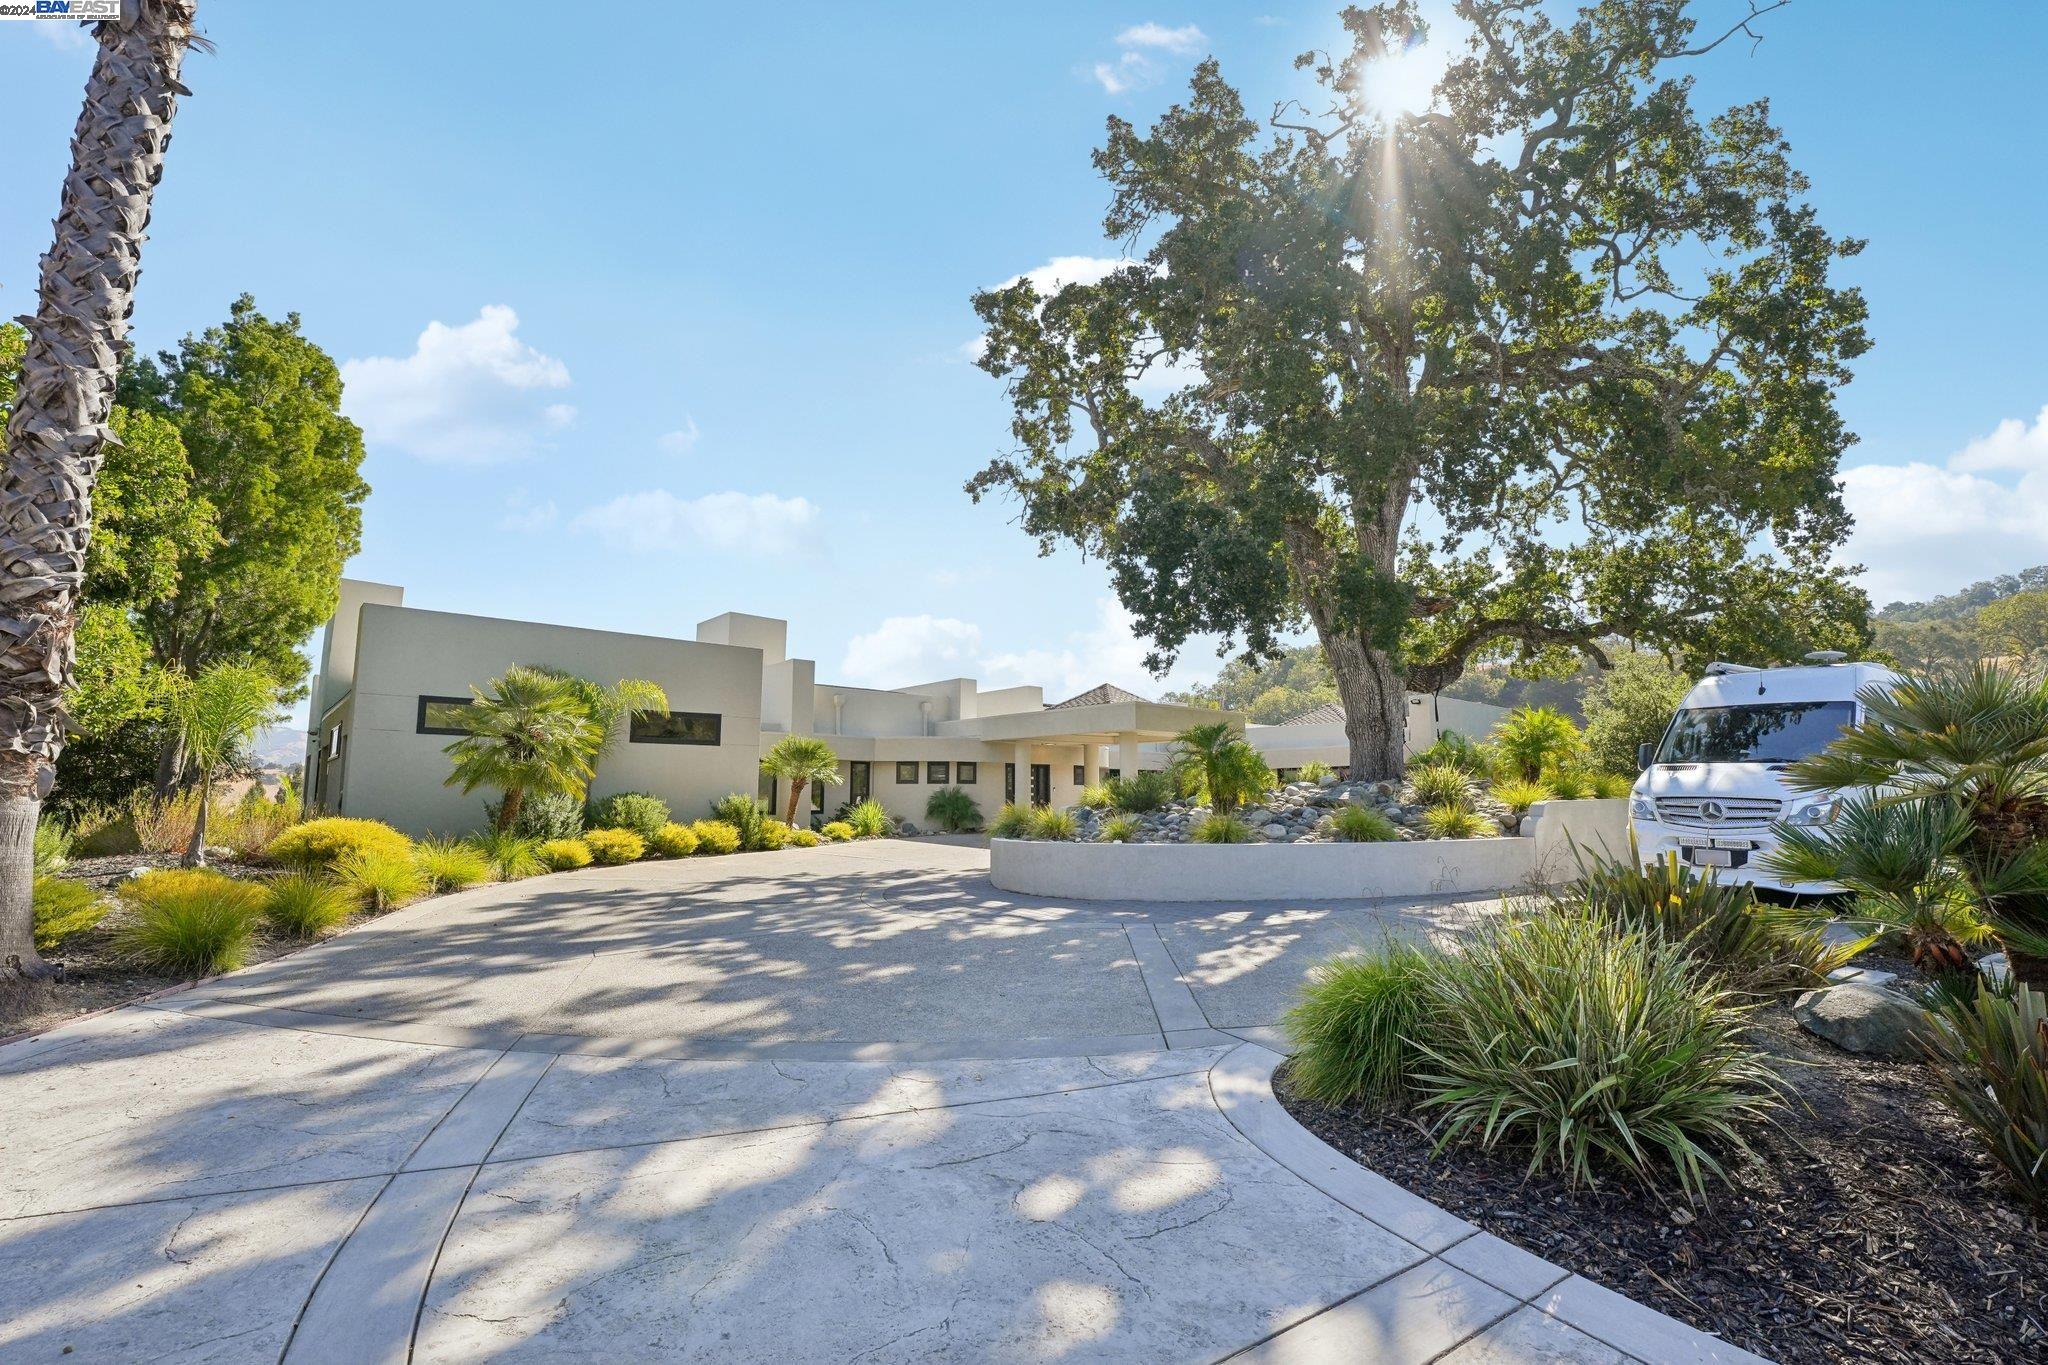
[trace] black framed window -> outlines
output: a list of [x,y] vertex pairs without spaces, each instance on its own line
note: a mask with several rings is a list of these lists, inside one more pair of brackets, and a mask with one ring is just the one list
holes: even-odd
[[1016,763],[1005,763],[1004,790],[1004,798],[1006,803],[1012,803],[1016,802],[1017,770]]
[[1077,786],[1081,786],[1085,785],[1085,766],[1081,764],[1076,764],[1073,768],[1073,784]]
[[432,735],[461,735],[469,733],[460,723],[461,712],[473,703],[471,698],[463,697],[421,695],[418,699],[416,718],[416,733]]
[[1120,778],[1121,774],[1120,769],[1115,767],[1105,767],[1102,771],[1104,781]]
[[821,812],[825,809],[825,783],[815,782],[810,783],[811,795],[811,810]]
[[928,761],[926,765],[927,773],[926,782],[935,785],[947,785],[950,781],[950,763],[946,761]]
[[978,763],[970,761],[963,761],[956,764],[956,778],[958,783],[962,785],[972,785],[978,781]]
[[713,746],[720,745],[722,736],[722,716],[718,713],[635,711],[629,727],[629,742]]
[[895,764],[896,772],[896,782],[901,785],[913,785],[919,782],[919,764],[915,761],[900,761]]

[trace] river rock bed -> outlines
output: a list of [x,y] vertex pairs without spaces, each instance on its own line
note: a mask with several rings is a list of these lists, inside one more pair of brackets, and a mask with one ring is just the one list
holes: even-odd
[[[1276,788],[1263,802],[1242,806],[1234,813],[1258,838],[1271,843],[1338,842],[1323,823],[1344,806],[1362,806],[1379,812],[1395,825],[1402,839],[1423,839],[1422,817],[1426,808],[1404,784],[1389,782],[1346,782],[1327,777],[1319,781],[1295,781]],[[1138,823],[1134,843],[1187,843],[1196,824],[1211,813],[1209,806],[1191,801],[1175,801],[1159,810],[1129,816]],[[1077,823],[1077,841],[1097,841],[1104,823],[1119,813],[1077,806],[1070,809]],[[1493,821],[1503,835],[1517,832],[1518,818],[1483,791],[1477,792],[1473,808]]]

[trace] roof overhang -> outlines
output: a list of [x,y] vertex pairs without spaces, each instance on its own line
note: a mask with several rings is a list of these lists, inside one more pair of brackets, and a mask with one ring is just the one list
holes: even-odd
[[1242,733],[1244,721],[1241,715],[1216,709],[1157,702],[1136,701],[1056,708],[938,722],[935,728],[936,735],[994,742],[1028,742],[1115,743],[1123,736],[1135,736],[1142,740],[1168,739],[1195,725],[1225,722]]

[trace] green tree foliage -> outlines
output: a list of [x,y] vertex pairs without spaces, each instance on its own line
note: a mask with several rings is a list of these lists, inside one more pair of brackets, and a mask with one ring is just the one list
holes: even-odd
[[813,737],[790,735],[779,740],[761,760],[761,771],[789,785],[784,821],[794,825],[801,795],[810,784],[831,785],[839,781],[839,761],[837,755],[825,741]]
[[1921,671],[1974,662],[1983,657],[2030,656],[2048,648],[2048,564],[1974,583],[1959,592],[1919,602],[1893,602],[1873,620],[1876,649],[1906,669]]
[[214,664],[193,679],[177,678],[168,691],[169,710],[177,726],[178,740],[199,782],[199,798],[193,831],[183,861],[187,867],[204,866],[208,814],[214,782],[262,728],[278,715],[278,684],[262,670],[240,665]]
[[2016,594],[1986,605],[1977,612],[1978,634],[1991,654],[2030,656],[2048,647],[2048,590],[2034,590]]
[[1584,707],[1586,723],[1583,739],[1588,757],[1597,771],[1612,773],[1636,772],[1638,746],[1657,743],[1694,679],[1680,672],[1660,655],[1641,651],[1618,655],[1611,669],[1599,675],[1587,692]]
[[546,665],[534,665],[537,671],[559,678],[575,695],[602,737],[591,757],[592,776],[602,759],[612,752],[627,733],[627,721],[633,713],[644,711],[665,712],[670,708],[665,692],[656,682],[640,679],[622,679],[608,687],[578,676],[568,670]]
[[1867,601],[1831,557],[1850,527],[1834,477],[1849,436],[1833,398],[1867,344],[1863,298],[1831,282],[1833,263],[1860,248],[1823,230],[1763,101],[1705,114],[1693,109],[1692,70],[1721,45],[1674,0],[1611,0],[1559,20],[1515,0],[1458,0],[1468,37],[1438,84],[1435,112],[1384,118],[1360,101],[1378,59],[1428,35],[1411,0],[1344,11],[1350,51],[1304,58],[1326,97],[1319,111],[1289,106],[1262,129],[1212,59],[1147,134],[1116,118],[1094,162],[1111,186],[1106,233],[1145,250],[1142,260],[1046,299],[1028,279],[976,296],[986,333],[981,367],[1008,383],[1017,448],[971,479],[970,492],[1018,495],[1029,534],[1099,555],[1162,668],[1193,633],[1221,633],[1262,657],[1295,625],[1314,628],[1346,707],[1353,772],[1391,776],[1401,767],[1404,690],[1441,691],[1476,658],[1595,653],[1611,634],[1679,654],[1777,658],[1865,639]]
[[495,832],[504,835],[514,830],[524,798],[530,793],[581,794],[588,786],[592,758],[604,737],[568,678],[515,664],[485,689],[471,688],[476,701],[460,711],[460,723],[467,733],[444,747],[454,764],[445,785],[458,786],[466,794],[487,786],[503,793],[495,814]]
[[1213,682],[1197,684],[1181,692],[1167,694],[1166,700],[1191,705],[1209,705],[1245,713],[1254,724],[1283,724],[1321,705],[1339,700],[1335,682],[1321,649],[1315,645],[1285,646],[1266,659],[1238,657],[1225,664]]
[[1177,735],[1169,757],[1170,770],[1184,791],[1199,795],[1219,817],[1228,815],[1244,802],[1263,795],[1273,786],[1274,776],[1259,753],[1225,721],[1193,726]]

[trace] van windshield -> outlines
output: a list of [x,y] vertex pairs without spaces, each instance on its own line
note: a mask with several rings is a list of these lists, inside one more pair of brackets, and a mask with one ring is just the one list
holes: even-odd
[[1655,756],[1658,763],[1784,763],[1811,756],[1826,747],[1842,729],[1854,723],[1854,704],[1849,701],[1820,701],[1683,709],[1678,711]]

